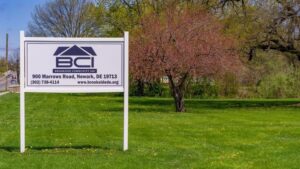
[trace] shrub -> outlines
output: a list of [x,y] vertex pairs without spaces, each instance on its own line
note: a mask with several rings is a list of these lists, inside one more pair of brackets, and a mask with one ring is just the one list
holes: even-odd
[[237,78],[234,74],[230,73],[225,73],[223,77],[219,82],[219,91],[222,96],[227,97],[236,97],[238,95],[239,87],[239,82]]
[[161,97],[162,96],[166,96],[166,93],[169,93],[167,88],[164,86],[167,86],[158,81],[154,82],[144,82],[133,80],[131,80],[130,85],[130,95],[133,96],[149,96],[154,97],[152,96],[157,96]]
[[215,81],[209,78],[200,78],[196,80],[190,80],[189,84],[186,89],[186,96],[192,98],[192,97],[203,98],[214,98],[218,97],[218,87],[215,82]]
[[266,77],[266,78],[262,80],[258,87],[258,91],[261,97],[270,98],[286,98],[299,97],[300,95],[300,73],[299,69],[295,68],[290,68],[283,72],[279,72]]

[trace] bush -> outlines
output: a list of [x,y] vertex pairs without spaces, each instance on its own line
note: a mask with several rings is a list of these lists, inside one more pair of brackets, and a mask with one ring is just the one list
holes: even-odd
[[129,91],[129,95],[132,96],[144,96],[145,94],[145,84],[144,82],[140,80],[140,81],[138,80],[130,79]]
[[170,96],[166,94],[169,94],[168,89],[168,85],[166,88],[166,85],[158,81],[154,82],[144,82],[131,80],[130,87],[130,95],[133,96],[148,96],[152,97],[157,96],[161,97],[162,96]]
[[186,89],[186,96],[192,98],[194,97],[199,98],[214,98],[218,97],[218,87],[215,82],[214,80],[207,78],[200,78],[196,80],[190,80],[188,87]]
[[238,96],[239,88],[239,82],[237,78],[234,74],[230,73],[225,73],[225,74],[221,80],[219,82],[219,91],[222,96],[227,97],[236,97]]
[[282,72],[276,73],[266,77],[266,78],[262,80],[258,87],[258,91],[261,97],[270,98],[288,98],[299,97],[300,95],[300,71],[295,68],[291,68],[286,71],[287,72]]
[[153,83],[148,83],[146,86],[145,95],[148,96],[157,96],[161,97],[163,95],[164,87],[163,89],[163,84],[159,82],[151,82]]

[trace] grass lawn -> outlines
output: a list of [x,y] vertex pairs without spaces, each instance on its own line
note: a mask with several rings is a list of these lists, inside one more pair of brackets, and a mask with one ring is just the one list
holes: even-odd
[[300,107],[295,104],[300,103],[300,99],[276,100],[187,100],[187,113],[174,113],[172,99],[154,98],[130,98],[129,129],[129,151],[125,152],[122,151],[123,102],[122,97],[114,97],[101,95],[65,94],[26,94],[26,153],[19,154],[19,98],[17,94],[8,94],[0,97],[0,169],[66,168],[75,169],[97,168],[118,169],[127,168],[131,169],[178,168],[239,168],[246,169],[250,168],[271,169],[300,169]]

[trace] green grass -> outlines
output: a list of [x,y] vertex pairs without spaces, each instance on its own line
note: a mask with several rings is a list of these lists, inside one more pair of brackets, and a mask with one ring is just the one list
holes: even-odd
[[0,97],[0,169],[19,168],[23,169],[46,168],[68,168],[72,169],[91,168],[100,168],[117,169],[127,168],[132,169],[153,168],[226,168],[295,169],[300,168],[300,107],[294,105],[300,103],[300,99],[276,100],[187,100],[187,113],[174,113],[173,103],[172,99],[160,98],[130,98],[129,137],[129,151],[122,152],[122,134],[123,116],[122,111],[123,101],[121,97],[114,97],[101,95],[67,94],[26,94],[26,153],[19,154],[19,98],[17,94],[10,94]]

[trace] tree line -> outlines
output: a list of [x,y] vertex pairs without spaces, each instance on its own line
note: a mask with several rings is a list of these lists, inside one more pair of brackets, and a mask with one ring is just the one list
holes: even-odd
[[[154,85],[161,84],[162,78],[167,78],[169,93],[174,99],[176,111],[181,112],[185,111],[184,99],[192,90],[204,93],[211,90],[214,85],[218,84],[216,95],[229,95],[245,97],[257,97],[257,92],[266,97],[300,96],[300,91],[296,90],[299,86],[299,77],[300,48],[299,44],[300,38],[300,3],[296,0],[169,0],[99,0],[95,1],[85,0],[53,0],[37,6],[32,14],[32,19],[28,26],[28,35],[33,36],[68,37],[122,36],[124,31],[130,31],[131,35],[130,42],[130,75],[133,94],[138,95],[145,95],[145,87],[151,89]],[[295,88],[294,95],[290,94],[289,88],[282,88],[283,84],[290,87],[291,83]],[[266,82],[275,77],[271,85]],[[234,88],[240,86],[238,90]]]

